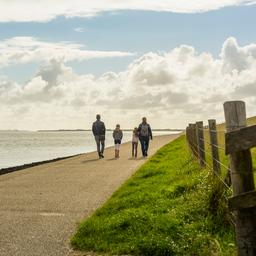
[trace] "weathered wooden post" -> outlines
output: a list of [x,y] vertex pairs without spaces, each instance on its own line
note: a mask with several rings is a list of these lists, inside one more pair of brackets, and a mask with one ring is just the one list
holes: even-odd
[[193,151],[192,144],[192,124],[190,123],[188,127],[188,137],[190,149]]
[[197,142],[198,152],[199,162],[202,167],[206,166],[205,165],[205,152],[204,139],[203,122],[201,121],[197,122],[196,123],[196,128]]
[[196,128],[196,124],[191,124],[191,142],[193,150],[193,152],[194,156],[198,158],[198,146],[197,141]]
[[190,148],[193,154],[194,154],[194,148],[192,142],[193,144],[193,127],[192,129],[193,124],[191,123],[189,123],[189,142]]
[[[229,199],[229,207],[236,211],[236,235],[238,251],[239,256],[256,256],[256,197],[253,174],[250,147],[256,144],[255,136],[256,130],[256,126],[248,133],[246,126],[246,114],[245,103],[241,101],[224,102],[224,108],[227,132],[225,136],[226,144],[226,154],[230,155],[231,178],[233,190],[233,197]],[[253,136],[254,136],[254,139],[248,139]],[[240,135],[244,133],[244,136]]]
[[220,174],[221,168],[220,169],[219,159],[218,142],[217,137],[216,120],[212,119],[210,119],[209,121],[208,119],[209,132],[211,148],[212,155],[213,171],[218,174]]
[[186,128],[186,138],[187,142],[189,145],[190,147],[190,139],[191,141],[190,134],[190,128],[188,125]]

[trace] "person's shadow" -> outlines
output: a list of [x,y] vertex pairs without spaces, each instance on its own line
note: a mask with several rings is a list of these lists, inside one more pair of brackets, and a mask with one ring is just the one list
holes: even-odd
[[82,163],[86,163],[99,161],[101,159],[98,158],[96,159],[90,159],[82,161]]
[[131,157],[129,158],[127,159],[129,160],[133,160],[135,161],[138,160],[136,161],[146,159],[145,157],[140,157],[134,158],[136,157]]
[[118,158],[112,157],[114,158],[107,159],[107,161],[111,161],[118,160]]

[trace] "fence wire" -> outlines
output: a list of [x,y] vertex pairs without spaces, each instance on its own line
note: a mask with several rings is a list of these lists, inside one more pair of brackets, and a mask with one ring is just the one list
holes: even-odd
[[[206,144],[207,144],[214,147],[219,149],[225,151],[225,150],[224,146],[221,146],[213,144],[205,140],[204,140]],[[201,137],[200,140],[202,140]]]
[[[213,166],[212,166],[208,163],[206,159],[205,160],[201,158],[200,158],[199,151],[204,152],[205,156],[208,156],[213,161],[217,163],[221,166],[220,171],[221,171],[222,167],[227,173],[228,175],[231,171],[229,166],[217,159],[210,153],[206,149],[199,146],[199,143],[195,144],[189,139],[188,140],[189,144],[193,153],[195,157],[201,161],[202,161],[206,168],[214,174],[220,182],[224,185],[225,189],[222,195],[226,203],[228,203],[228,197],[224,194],[228,193],[232,194],[232,190],[230,186],[226,182],[217,172],[213,170]],[[223,145],[218,145],[214,144],[207,140],[206,139],[204,135],[203,137],[205,138],[199,138],[199,140],[211,147],[214,147],[221,150],[225,152],[225,146]],[[217,136],[223,135],[227,131],[223,130],[210,130],[207,128],[196,128],[204,132],[216,133]],[[229,210],[230,222],[234,227],[235,225],[235,220],[236,216],[235,216],[234,212],[230,211]]]
[[[193,145],[194,150],[193,151],[196,155],[197,158],[199,158],[199,154],[198,150],[202,151],[203,152],[207,155],[211,157],[212,159],[218,163],[223,167],[229,172],[230,172],[230,168],[216,159],[217,158],[213,158],[211,154],[205,150],[198,146],[194,144],[190,144]],[[226,188],[232,192],[232,190],[228,184],[224,181],[220,175],[213,170],[212,166],[208,164],[206,160],[201,159],[201,160],[205,165],[206,167],[207,165],[208,169],[212,171],[216,176],[223,184]]]

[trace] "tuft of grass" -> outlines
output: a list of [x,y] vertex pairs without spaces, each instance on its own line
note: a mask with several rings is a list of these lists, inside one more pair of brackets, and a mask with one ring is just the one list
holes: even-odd
[[118,190],[114,193],[110,199],[89,218],[80,224],[76,233],[71,240],[72,246],[76,249],[84,251],[93,251],[99,253],[106,253],[110,255],[133,255],[158,256],[179,255],[235,255],[234,232],[227,219],[227,210],[224,202],[222,189],[206,169],[201,169],[196,161],[192,158],[185,141],[185,136],[181,137],[163,147],[151,158]]

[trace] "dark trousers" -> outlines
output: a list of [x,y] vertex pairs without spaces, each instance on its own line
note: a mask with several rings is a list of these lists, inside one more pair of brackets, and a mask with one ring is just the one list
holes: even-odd
[[133,156],[137,157],[137,153],[138,143],[136,142],[132,142],[132,156]]
[[105,146],[105,136],[101,135],[97,135],[96,134],[95,139],[97,146],[98,155],[101,156],[99,155],[103,154]]
[[142,155],[145,156],[147,155],[147,153],[149,146],[149,137],[140,137],[140,141],[141,145]]

